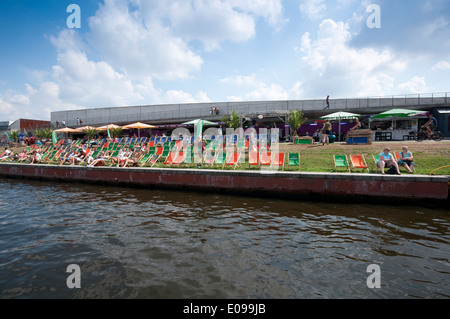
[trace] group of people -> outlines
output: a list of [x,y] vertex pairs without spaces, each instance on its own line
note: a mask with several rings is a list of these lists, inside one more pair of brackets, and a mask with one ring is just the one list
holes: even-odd
[[398,161],[394,155],[389,151],[391,151],[389,147],[385,148],[382,153],[379,154],[379,159],[377,163],[377,167],[380,168],[382,174],[385,175],[385,168],[394,167],[396,175],[401,175],[400,170],[400,166],[403,166],[409,173],[413,173],[414,167],[415,165],[413,161],[413,154],[408,150],[407,146],[402,147],[402,152],[399,152],[399,156]]
[[219,107],[213,106],[212,106],[210,110],[210,115],[219,115],[220,113],[219,109],[217,108]]

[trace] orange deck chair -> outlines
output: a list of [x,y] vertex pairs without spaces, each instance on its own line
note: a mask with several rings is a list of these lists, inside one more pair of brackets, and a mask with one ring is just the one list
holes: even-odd
[[362,171],[367,170],[368,173],[369,171],[369,169],[366,163],[365,159],[363,155],[350,155],[350,159],[351,169],[353,170],[358,169],[362,169]]

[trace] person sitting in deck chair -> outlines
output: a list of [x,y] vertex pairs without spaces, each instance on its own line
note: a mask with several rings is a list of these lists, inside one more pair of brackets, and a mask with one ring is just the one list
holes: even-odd
[[384,168],[387,167],[391,167],[391,166],[395,167],[396,173],[397,175],[401,175],[397,162],[394,157],[390,152],[389,154],[390,150],[389,148],[385,148],[382,153],[379,154],[379,160],[376,165],[380,168],[382,174],[385,175]]
[[405,167],[408,172],[409,173],[413,173],[414,165],[412,152],[408,151],[408,147],[404,146],[402,149],[402,152],[399,153],[398,164],[401,166]]

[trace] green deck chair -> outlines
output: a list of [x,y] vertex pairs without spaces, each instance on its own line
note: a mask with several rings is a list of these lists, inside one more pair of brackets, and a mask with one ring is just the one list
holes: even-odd
[[287,159],[286,163],[288,167],[295,166],[293,167],[298,167],[299,172],[300,170],[300,154],[298,153],[288,153],[287,155]]
[[333,155],[334,161],[334,169],[336,172],[338,168],[345,168],[346,171],[350,172],[350,167],[348,163],[349,163],[346,155]]

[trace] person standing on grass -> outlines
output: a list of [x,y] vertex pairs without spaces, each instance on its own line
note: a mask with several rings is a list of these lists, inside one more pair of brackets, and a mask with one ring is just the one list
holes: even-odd
[[325,145],[325,141],[329,146],[329,136],[331,129],[331,124],[329,120],[328,121],[327,119],[322,128],[322,133],[323,137],[322,140],[322,144]]

